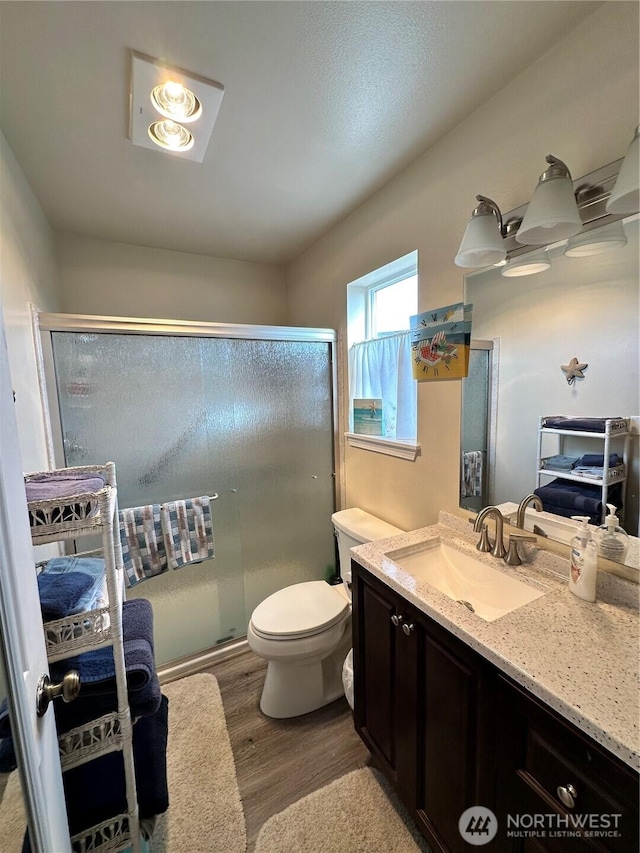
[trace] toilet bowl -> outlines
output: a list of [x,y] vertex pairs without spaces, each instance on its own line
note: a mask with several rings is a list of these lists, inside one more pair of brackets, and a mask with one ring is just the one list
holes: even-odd
[[324,581],[312,581],[291,585],[272,594],[254,609],[247,631],[247,640],[252,650],[268,662],[260,704],[261,711],[267,716],[280,719],[298,716],[316,710],[344,695],[342,676],[343,664],[352,644],[350,582],[351,578],[350,549],[359,544],[400,534],[399,529],[359,509],[355,508],[334,513],[332,519],[338,542],[339,559],[344,583],[330,585]]

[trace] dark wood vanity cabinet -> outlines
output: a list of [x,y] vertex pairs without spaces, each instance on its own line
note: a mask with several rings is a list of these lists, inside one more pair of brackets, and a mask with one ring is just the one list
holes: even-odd
[[[511,822],[511,837],[505,832],[499,833],[495,841],[495,853],[537,850],[562,851],[614,851],[618,853],[636,853],[640,850],[639,829],[639,782],[637,774],[526,691],[498,674],[495,680],[496,711],[494,737],[496,748],[496,793],[495,810],[500,827],[508,827]],[[551,815],[545,822],[545,838],[527,837],[526,827],[515,826],[513,816],[537,814]],[[586,833],[580,838],[576,831],[583,826]]]
[[484,661],[377,579],[354,563],[353,567],[355,707],[355,728],[398,791],[435,851],[463,852],[469,849],[458,832],[458,821],[465,808],[488,801],[491,774],[486,770],[492,755],[481,735],[489,707]]
[[[638,775],[596,743],[513,682],[472,649],[421,612],[368,571],[353,562],[353,599],[355,728],[393,784],[435,853],[467,853],[471,847],[459,834],[458,822],[465,809],[480,805],[491,809],[498,817],[498,831],[493,841],[478,848],[493,853],[523,853],[538,851],[638,853]],[[576,838],[530,826],[534,815],[559,815],[557,826],[561,831],[567,814],[588,815],[610,815],[620,834]],[[573,807],[564,805],[559,797],[569,797],[575,792]],[[509,814],[521,822],[508,828]]]

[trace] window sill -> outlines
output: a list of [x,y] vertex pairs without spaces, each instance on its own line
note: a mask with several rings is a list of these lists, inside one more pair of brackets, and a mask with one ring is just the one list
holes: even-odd
[[347,432],[345,437],[349,446],[408,460],[414,462],[420,451],[420,445],[406,441],[402,441],[381,437],[365,435]]

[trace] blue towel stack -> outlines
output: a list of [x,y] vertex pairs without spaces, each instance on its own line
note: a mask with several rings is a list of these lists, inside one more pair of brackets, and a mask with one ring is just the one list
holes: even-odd
[[[153,615],[150,602],[144,599],[133,599],[124,603],[122,613],[125,666],[129,703],[132,717],[150,716],[158,710],[162,698],[154,659],[153,636]],[[58,703],[54,706],[59,734],[117,709],[115,668],[111,647],[92,651],[65,660],[52,663],[50,668],[52,681],[60,680],[67,670],[76,669],[80,674],[82,687],[78,698],[71,704]]]
[[77,612],[78,603],[89,589],[93,587],[93,580],[89,575],[79,572],[70,572],[58,576],[45,573],[40,574],[37,579],[42,616],[45,621],[60,619]]
[[[78,598],[74,605],[64,615],[79,613],[92,609],[103,590],[105,570],[105,564],[102,558],[79,557],[74,555],[52,558],[46,564],[42,573],[38,576],[39,583],[50,584],[50,593],[54,595],[54,578],[63,580],[62,576],[81,574],[89,577],[91,583]],[[51,580],[44,580],[45,576]]]

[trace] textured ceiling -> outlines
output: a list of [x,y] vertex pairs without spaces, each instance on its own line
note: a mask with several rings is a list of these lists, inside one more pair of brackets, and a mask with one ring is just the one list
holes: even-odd
[[[0,126],[52,226],[57,230],[121,242],[270,263],[288,263],[356,207],[597,8],[596,2],[496,2],[403,2],[312,1],[308,2],[98,2],[0,2]],[[128,139],[129,48],[223,83],[226,93],[203,164],[132,146]]]

